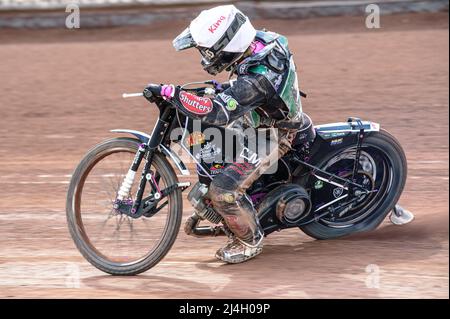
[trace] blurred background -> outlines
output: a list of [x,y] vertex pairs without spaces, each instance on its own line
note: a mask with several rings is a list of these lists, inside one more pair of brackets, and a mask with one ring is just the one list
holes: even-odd
[[[448,298],[448,173],[449,59],[448,0],[316,1],[108,0],[0,0],[0,186],[0,297],[93,297],[196,298],[209,297],[290,298],[429,297]],[[267,237],[265,252],[255,262],[229,267],[216,263],[212,254],[223,244],[224,238],[195,239],[181,233],[173,249],[163,262],[142,276],[133,278],[107,277],[84,261],[71,241],[65,222],[65,196],[72,171],[89,148],[114,134],[108,131],[119,127],[150,132],[157,117],[155,109],[143,99],[121,99],[123,92],[140,92],[149,82],[182,84],[190,81],[211,79],[200,67],[200,56],[193,50],[177,53],[171,45],[172,39],[181,32],[200,11],[224,3],[233,3],[252,19],[254,26],[286,35],[299,70],[300,86],[308,95],[302,106],[316,124],[345,121],[350,115],[377,122],[400,140],[406,152],[409,166],[409,177],[400,203],[416,215],[416,221],[403,227],[397,227],[385,222],[376,231],[328,242],[312,240],[294,229]],[[366,28],[367,10],[369,4],[376,4],[380,10],[380,28]],[[80,28],[66,28],[66,19],[74,10],[65,10],[70,3],[79,6]],[[375,265],[379,271],[379,286],[367,286],[369,265]],[[193,210],[185,203],[185,216]],[[228,75],[222,74],[217,78],[224,81]]]

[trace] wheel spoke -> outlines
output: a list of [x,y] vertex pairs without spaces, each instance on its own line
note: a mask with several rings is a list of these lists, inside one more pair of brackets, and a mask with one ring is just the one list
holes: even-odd
[[[329,207],[330,214],[321,217],[321,221],[329,226],[342,227],[346,225],[351,225],[364,217],[371,212],[370,207],[374,205],[374,200],[377,196],[378,191],[374,192],[375,189],[379,189],[382,183],[385,178],[378,178],[377,172],[385,170],[386,166],[383,157],[378,154],[376,150],[365,147],[362,152],[358,167],[358,173],[356,177],[356,183],[365,187],[369,193],[358,195],[351,195],[356,197],[347,199],[347,203],[338,202]],[[323,169],[329,172],[344,178],[348,178],[352,175],[355,151],[351,149],[337,155],[326,163]],[[333,186],[315,191],[319,197],[323,199],[328,197],[330,202],[335,198]]]
[[[134,218],[118,212],[113,206],[116,200],[117,193],[124,179],[126,172],[134,159],[135,151],[119,150],[107,153],[97,161],[94,167],[88,172],[82,188],[82,192],[79,202],[79,213],[83,226],[84,237],[87,245],[105,259],[115,263],[128,263],[140,260],[146,255],[151,254],[161,240],[167,226],[168,212],[170,208],[170,201],[168,197],[158,208],[158,214],[152,217],[152,221],[145,217]],[[159,188],[163,189],[167,187],[167,181],[153,162],[151,170],[155,172],[154,179]],[[130,196],[125,199],[130,199],[139,182],[141,173],[137,173],[135,180],[130,189]],[[151,195],[146,193],[145,197]]]

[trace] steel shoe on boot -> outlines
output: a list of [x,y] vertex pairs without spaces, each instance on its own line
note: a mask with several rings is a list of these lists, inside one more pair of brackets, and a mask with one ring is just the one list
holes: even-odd
[[253,246],[247,244],[237,238],[233,238],[225,247],[219,249],[216,253],[215,257],[227,263],[235,264],[237,263],[241,263],[250,259],[258,255],[262,252],[262,246],[263,248],[262,239],[257,245]]

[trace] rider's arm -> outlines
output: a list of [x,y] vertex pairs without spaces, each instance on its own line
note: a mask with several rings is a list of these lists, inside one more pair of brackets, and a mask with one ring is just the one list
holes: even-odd
[[179,88],[172,87],[173,91],[169,94],[165,94],[165,88],[162,89],[162,95],[170,98],[182,113],[191,118],[195,119],[199,119],[206,123],[222,126],[232,122],[246,113],[258,107],[265,105],[276,92],[268,80],[264,77],[260,75],[252,75],[250,76],[240,76],[225,90],[214,98],[200,97]]

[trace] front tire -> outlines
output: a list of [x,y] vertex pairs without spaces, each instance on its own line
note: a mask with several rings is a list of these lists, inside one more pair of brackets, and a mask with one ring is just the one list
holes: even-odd
[[[181,222],[182,214],[182,200],[181,191],[178,187],[167,196],[167,210],[162,211],[149,218],[143,216],[135,219],[117,212],[112,207],[118,189],[131,164],[140,144],[139,140],[128,138],[115,138],[106,141],[92,148],[82,160],[74,172],[69,186],[66,204],[66,212],[69,231],[79,251],[92,265],[105,272],[114,275],[134,275],[144,272],[157,264],[169,251],[177,237]],[[172,167],[164,156],[159,153],[155,153],[152,164],[152,169],[158,176],[158,183],[166,187],[176,184],[178,180]],[[142,163],[130,192],[130,200],[139,182]],[[94,234],[99,228],[101,233]],[[112,232],[112,238],[107,237]],[[147,184],[146,191],[150,188]]]
[[[340,237],[358,232],[363,232],[372,230],[378,227],[398,201],[405,185],[407,174],[407,163],[405,154],[399,142],[390,134],[383,129],[378,132],[374,132],[363,140],[362,148],[377,150],[384,154],[389,175],[387,176],[386,187],[383,191],[379,200],[374,202],[370,207],[365,206],[359,209],[363,215],[365,209],[368,213],[358,220],[344,222],[340,224],[336,222],[330,222],[324,218],[306,225],[299,228],[308,235],[316,239],[331,239]],[[323,168],[337,155],[333,155],[321,161],[317,166]],[[349,148],[340,150],[346,152]]]

